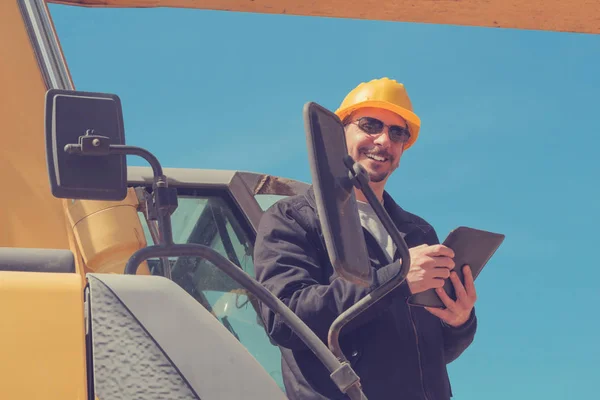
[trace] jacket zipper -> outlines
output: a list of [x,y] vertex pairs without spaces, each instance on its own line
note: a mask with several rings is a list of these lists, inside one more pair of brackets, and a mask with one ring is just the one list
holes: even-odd
[[[407,308],[412,328],[415,336],[415,340],[418,357],[419,371],[422,390],[425,400],[429,400],[429,399],[425,390],[420,349],[417,330],[413,319],[413,315],[411,311],[411,307],[407,302]],[[381,265],[385,265],[385,262],[389,262],[387,255],[374,237],[368,230],[363,227],[363,231],[366,233],[365,238],[367,242],[367,248],[369,245],[374,246],[378,254],[377,258],[378,258]],[[394,260],[397,260],[399,257],[399,251],[397,248],[394,255]],[[368,243],[370,240],[370,244]]]
[[417,330],[413,319],[413,315],[410,308],[410,305],[408,305],[408,312],[410,317],[411,323],[415,336],[415,340],[418,357],[419,370],[422,389],[425,400],[429,400],[425,390],[424,383],[423,371],[422,369],[421,354],[419,346],[419,343]]

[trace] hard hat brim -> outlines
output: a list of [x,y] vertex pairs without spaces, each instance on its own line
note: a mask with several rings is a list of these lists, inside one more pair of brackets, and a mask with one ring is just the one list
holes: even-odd
[[360,102],[348,107],[338,109],[335,113],[342,120],[355,111],[362,108],[379,108],[388,110],[401,116],[407,123],[410,130],[411,137],[404,147],[405,150],[411,147],[416,141],[419,134],[421,123],[420,119],[416,114],[409,110],[389,102],[372,100],[368,100],[366,101]]

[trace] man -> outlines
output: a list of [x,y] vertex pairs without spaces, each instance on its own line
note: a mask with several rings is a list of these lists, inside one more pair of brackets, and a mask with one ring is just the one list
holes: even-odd
[[[360,84],[347,95],[336,113],[344,123],[349,154],[367,169],[373,190],[404,237],[411,253],[411,268],[404,283],[345,327],[340,336],[342,350],[359,376],[365,395],[371,400],[395,399],[410,400],[445,400],[452,396],[446,365],[457,358],[472,343],[477,325],[474,309],[476,294],[470,269],[465,266],[465,286],[455,276],[452,250],[440,244],[434,228],[423,219],[402,209],[383,188],[399,164],[403,152],[415,143],[420,129],[420,119],[413,113],[411,102],[403,85],[393,80],[383,78]],[[316,210],[313,188],[305,193],[276,202],[264,215],[258,230],[254,259],[257,279],[289,307],[326,343],[329,327],[336,317],[370,292],[374,288],[362,288],[346,281],[337,276],[328,258]],[[268,333],[282,351],[282,370],[287,394],[290,399],[346,399],[331,380],[325,367],[275,313],[263,306],[261,312]],[[383,283],[399,272],[398,252],[361,192],[356,191],[360,214],[372,268],[378,283]],[[407,297],[434,287],[448,308],[442,310],[408,306]],[[452,301],[441,288],[448,277],[454,283],[458,296],[457,302]]]

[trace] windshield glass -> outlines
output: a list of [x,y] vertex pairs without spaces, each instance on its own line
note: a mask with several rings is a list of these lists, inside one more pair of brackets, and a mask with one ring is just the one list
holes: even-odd
[[[258,314],[257,300],[231,278],[205,259],[193,257],[173,257],[168,260],[171,267],[172,279],[209,310],[249,351],[263,366],[283,390],[279,349],[270,343]],[[172,216],[173,235],[175,243],[196,243],[211,247],[237,265],[250,275],[254,277],[254,269],[252,259],[253,246],[247,228],[234,210],[232,204],[223,193],[216,192],[211,196],[178,195],[178,207]],[[146,219],[140,211],[140,217],[148,243],[153,243],[153,237]],[[153,274],[162,274],[162,260],[150,259],[149,265]]]

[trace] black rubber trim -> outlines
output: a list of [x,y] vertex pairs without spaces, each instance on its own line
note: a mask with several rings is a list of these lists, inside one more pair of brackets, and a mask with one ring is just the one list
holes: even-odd
[[74,255],[70,250],[54,249],[18,248],[0,248],[0,271],[36,272],[51,273],[76,273]]
[[86,331],[85,335],[86,351],[86,362],[87,368],[86,372],[87,380],[88,400],[95,400],[96,398],[94,379],[94,370],[95,366],[93,358],[94,358],[93,349],[93,334],[92,327],[93,329],[91,313],[92,312],[91,305],[91,294],[90,292],[91,288],[89,282],[87,282],[84,291],[84,310]]

